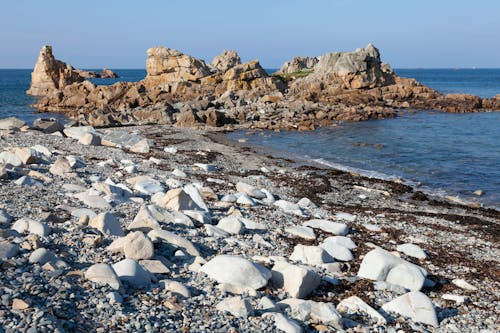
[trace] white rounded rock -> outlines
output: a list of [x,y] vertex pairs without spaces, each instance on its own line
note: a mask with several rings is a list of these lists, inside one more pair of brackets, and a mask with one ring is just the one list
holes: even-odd
[[412,257],[419,259],[425,259],[427,258],[427,254],[417,245],[409,243],[397,245],[396,250],[405,254]]
[[382,309],[388,312],[394,312],[403,316],[411,318],[414,321],[434,326],[438,326],[438,322],[437,315],[431,300],[424,294],[418,291],[414,291],[403,295],[383,305]]
[[141,266],[135,261],[131,259],[123,259],[123,260],[111,266],[121,281],[125,281],[135,286],[139,287],[143,287],[149,285],[151,281],[152,275]]
[[154,256],[154,248],[153,244],[149,238],[139,231],[131,232],[124,238],[123,245],[123,250],[126,258],[136,260],[149,259]]
[[108,284],[112,288],[116,290],[120,288],[121,284],[119,279],[117,275],[111,266],[107,264],[102,263],[98,263],[91,266],[85,273],[85,278],[93,282],[104,284]]

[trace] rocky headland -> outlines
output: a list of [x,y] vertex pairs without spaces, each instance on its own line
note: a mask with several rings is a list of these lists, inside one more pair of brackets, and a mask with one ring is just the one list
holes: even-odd
[[230,129],[236,127],[270,129],[311,130],[321,126],[328,126],[338,121],[357,121],[393,117],[402,109],[417,109],[442,110],[449,112],[472,112],[500,110],[500,96],[488,99],[464,94],[452,94],[444,95],[412,79],[397,76],[387,64],[382,63],[378,49],[371,44],[364,48],[349,52],[332,52],[319,57],[298,57],[284,64],[278,72],[270,75],[263,69],[257,60],[243,63],[235,51],[225,51],[209,64],[202,60],[165,47],[150,48],[147,52],[146,77],[138,82],[119,82],[108,86],[92,84],[70,66],[54,58],[49,46],[43,47],[32,75],[32,83],[28,93],[41,98],[35,105],[41,112],[64,112],[81,124],[99,127],[152,124],[173,124],[183,127],[196,127],[205,125]]
[[[63,126],[55,121],[38,121],[33,128],[14,118],[0,120],[0,332],[249,332],[498,332],[499,249],[498,244],[500,212],[431,198],[403,184],[272,158],[224,141],[220,128],[182,129],[167,125],[139,126],[103,129]],[[158,70],[158,76],[172,74]],[[264,76],[268,85],[276,82]],[[166,50],[151,51],[158,56]],[[186,75],[198,75],[190,70]]]

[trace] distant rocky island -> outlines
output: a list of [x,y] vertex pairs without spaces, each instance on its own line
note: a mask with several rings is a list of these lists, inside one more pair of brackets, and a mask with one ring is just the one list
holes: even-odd
[[321,126],[328,126],[338,121],[356,121],[394,117],[400,109],[435,109],[450,112],[472,112],[500,110],[500,95],[490,99],[464,94],[442,94],[410,78],[399,77],[388,64],[381,63],[379,50],[370,44],[353,52],[332,52],[319,57],[297,57],[285,63],[279,71],[270,75],[263,69],[257,59],[243,64],[236,51],[225,51],[209,64],[202,60],[165,47],[150,48],[147,52],[146,77],[138,82],[119,82],[112,85],[96,85],[84,78],[91,77],[113,77],[115,73],[105,70],[102,74],[77,70],[63,62],[55,59],[50,45],[42,48],[33,72],[31,85],[27,93],[41,97],[34,106],[42,112],[63,112],[83,125],[106,127],[126,125],[173,124],[183,127],[196,127],[204,124],[215,127],[237,125],[248,128],[302,130],[312,130]]

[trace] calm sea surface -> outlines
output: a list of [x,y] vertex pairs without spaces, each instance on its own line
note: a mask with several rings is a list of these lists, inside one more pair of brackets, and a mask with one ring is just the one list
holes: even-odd
[[[337,168],[360,171],[368,175],[386,178],[396,177],[401,178],[422,189],[431,193],[457,195],[465,199],[478,200],[487,206],[500,208],[500,113],[453,114],[423,111],[413,114],[406,114],[395,119],[350,123],[344,123],[334,128],[325,128],[306,133],[286,132],[262,132],[249,136],[242,132],[230,133],[230,137],[236,139],[245,137],[249,144],[268,148],[278,153],[314,161]],[[401,76],[411,77],[443,93],[467,93],[489,98],[500,93],[500,69],[400,69],[395,71]],[[29,87],[31,70],[0,70],[0,117],[16,116],[30,122],[41,115],[33,114],[33,109],[29,107],[35,100],[24,93]],[[111,84],[118,81],[136,81],[145,77],[145,70],[114,70],[120,75],[120,79],[93,79],[96,84]],[[479,188],[484,191],[484,196],[476,197],[471,193]]]

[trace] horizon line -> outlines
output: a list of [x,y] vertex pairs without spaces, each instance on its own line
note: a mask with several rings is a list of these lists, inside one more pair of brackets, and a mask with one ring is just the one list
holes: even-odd
[[[496,70],[500,69],[500,67],[480,67],[476,66],[458,67],[394,67],[390,66],[395,70],[432,70],[439,69],[456,70],[471,69],[469,70],[486,69],[492,69]],[[117,68],[107,67],[94,68],[88,67],[84,67],[80,68],[74,68],[80,70],[101,70],[105,68],[112,70],[146,70],[146,68],[126,67],[115,67]],[[2,67],[0,70],[33,70],[34,67],[25,68],[17,67]],[[280,69],[280,67],[261,67],[264,69]]]

